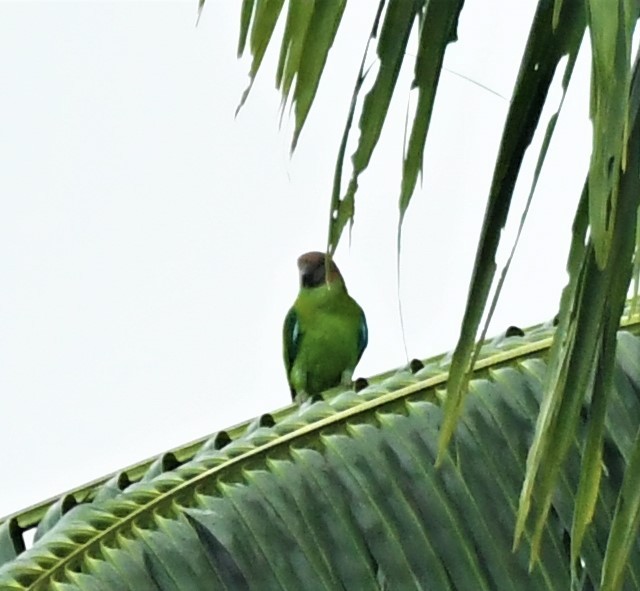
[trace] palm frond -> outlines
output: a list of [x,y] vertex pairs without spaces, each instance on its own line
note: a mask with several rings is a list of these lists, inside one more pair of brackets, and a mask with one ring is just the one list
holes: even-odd
[[[566,93],[579,47],[588,30],[592,56],[591,117],[593,124],[593,148],[589,172],[575,228],[581,228],[567,266],[571,280],[562,297],[558,337],[552,350],[545,397],[529,457],[516,528],[516,543],[530,521],[534,528],[532,563],[537,558],[542,532],[561,469],[567,457],[581,406],[586,402],[591,419],[586,442],[583,471],[579,482],[572,537],[572,560],[577,563],[583,539],[596,509],[596,498],[602,471],[602,444],[609,382],[612,378],[614,338],[632,274],[637,288],[640,275],[638,213],[640,194],[634,156],[640,152],[640,136],[635,132],[638,113],[638,63],[632,68],[632,38],[640,13],[640,5],[633,0],[622,0],[612,5],[594,0],[539,0],[509,109],[495,168],[458,343],[453,358],[439,447],[442,458],[454,432],[477,354],[476,341],[496,272],[495,257],[524,155],[536,131],[551,82],[562,59],[568,57],[561,86]],[[414,21],[420,21],[420,37],[414,82],[419,91],[418,103],[405,158],[401,184],[399,232],[421,168],[430,115],[447,44],[454,39],[462,2],[388,2],[377,44],[377,55],[380,66],[371,89],[363,101],[359,124],[360,136],[352,159],[353,169],[344,196],[341,187],[346,146],[363,77],[360,71],[336,166],[329,227],[328,251],[335,251],[346,224],[353,224],[358,178],[367,167],[381,132]],[[558,115],[551,118],[536,168],[535,179],[540,172]],[[497,286],[482,335],[482,340],[508,267],[508,263]],[[378,14],[370,39],[376,38]]]
[[[346,0],[311,1],[307,0],[289,0],[287,14],[276,75],[276,85],[283,97],[283,111],[290,97],[295,110],[295,125],[292,144],[294,150],[316,94],[318,85],[346,5]],[[248,38],[252,61],[249,74],[250,82],[240,101],[239,110],[247,99],[271,39],[285,0],[244,0],[242,8],[238,54],[243,56]]]
[[465,384],[474,360],[474,349],[479,328],[496,272],[495,259],[502,231],[507,219],[516,182],[525,153],[532,139],[537,126],[557,67],[564,55],[569,55],[566,68],[571,71],[585,27],[584,11],[580,2],[564,2],[555,29],[553,25],[553,5],[548,2],[540,2],[536,11],[505,124],[493,177],[479,242],[464,315],[452,365],[451,377],[448,384],[447,416],[440,441],[440,450],[446,448],[464,401]]
[[[636,61],[631,104],[634,110],[631,119],[633,125],[626,149],[630,156],[625,168],[618,176],[620,182],[616,207],[612,214],[613,232],[609,256],[603,268],[599,267],[597,249],[593,236],[589,235],[583,255],[568,268],[570,280],[563,296],[560,314],[560,337],[554,345],[545,398],[529,457],[527,474],[523,487],[518,532],[521,532],[530,509],[532,494],[537,498],[536,506],[533,561],[541,530],[555,489],[555,476],[564,460],[571,435],[577,424],[581,404],[588,402],[594,422],[589,444],[592,448],[589,462],[585,464],[576,516],[576,543],[580,542],[580,533],[591,519],[593,493],[601,472],[598,449],[606,400],[602,400],[603,390],[595,394],[594,385],[606,391],[606,382],[611,379],[614,337],[632,277],[632,264],[635,248],[637,213],[640,202],[640,169],[637,162],[640,149],[640,72]],[[592,186],[588,181],[585,191],[588,196]],[[573,551],[575,557],[580,553],[578,546]],[[588,199],[591,214],[592,199]]]
[[[310,589],[337,588],[380,589],[568,589],[571,581],[570,537],[579,463],[587,428],[585,418],[568,446],[571,459],[562,469],[550,516],[544,527],[540,564],[529,573],[530,534],[523,533],[523,544],[511,554],[511,541],[529,442],[534,433],[554,330],[550,323],[494,339],[483,347],[451,445],[437,470],[438,434],[444,417],[441,405],[451,360],[446,354],[376,378],[361,392],[334,390],[325,401],[301,407],[294,406],[208,438],[183,462],[184,450],[173,450],[149,465],[147,476],[130,485],[128,476],[116,475],[90,490],[90,499],[73,506],[62,495],[41,520],[48,527],[30,549],[20,551],[19,514],[0,524],[0,550],[6,558],[6,539],[13,540],[8,562],[0,568],[0,588],[10,590],[75,589]],[[636,425],[640,420],[639,317],[633,317],[618,334],[616,365],[610,387],[603,437],[608,469],[597,494],[594,524],[585,534],[576,577],[596,589],[601,575],[606,540],[626,465],[635,462]],[[640,585],[640,545],[631,544],[629,560],[623,564],[627,589]]]

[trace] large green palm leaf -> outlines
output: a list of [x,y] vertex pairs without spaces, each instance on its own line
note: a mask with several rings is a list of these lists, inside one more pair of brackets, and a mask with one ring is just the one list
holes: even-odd
[[[590,114],[593,126],[591,163],[575,225],[579,230],[567,266],[570,279],[561,301],[559,334],[551,354],[552,371],[548,372],[544,400],[529,455],[516,528],[516,541],[529,523],[534,531],[532,562],[537,559],[544,523],[577,425],[580,406],[591,404],[589,434],[574,514],[572,552],[576,563],[583,536],[593,516],[602,467],[602,433],[608,397],[596,395],[611,378],[615,333],[635,267],[636,291],[640,274],[640,237],[636,213],[640,204],[640,53],[631,49],[640,13],[638,0],[538,0],[511,100],[495,165],[465,310],[451,368],[443,427],[440,433],[440,454],[446,449],[463,406],[467,381],[476,358],[478,334],[484,335],[511,260],[505,265],[489,310],[485,313],[497,272],[496,257],[524,157],[537,129],[542,126],[541,115],[554,77],[566,57],[562,78],[563,98],[568,88],[580,46],[591,52],[592,72]],[[358,179],[368,166],[386,119],[402,63],[415,58],[415,74],[412,85],[419,94],[404,154],[399,202],[398,253],[400,249],[401,226],[422,167],[424,148],[444,57],[449,44],[457,39],[457,20],[464,7],[463,1],[405,0],[380,0],[369,39],[376,42],[377,69],[370,90],[361,101],[366,59],[357,76],[351,107],[338,153],[332,194],[327,249],[333,252],[347,223],[353,223]],[[306,4],[312,12],[328,5],[341,6],[334,11],[330,39],[307,54],[321,67],[314,70],[313,83],[299,77],[293,91],[281,86],[285,100],[291,97],[298,113],[300,106],[305,117],[295,117],[294,146],[311,106],[344,3],[289,0],[289,7]],[[274,27],[262,17],[268,5],[276,17],[283,4],[264,0],[246,1],[241,29],[268,42]],[[525,220],[564,100],[548,122],[520,231]],[[341,189],[347,142],[360,103],[359,132],[346,191]],[[284,42],[294,38],[304,46],[314,38],[313,29],[287,25]],[[636,530],[616,529],[618,562],[624,562],[624,552]],[[626,500],[626,506],[640,507],[640,487],[627,486],[625,490],[637,492]],[[416,51],[407,51],[412,26],[419,30]],[[254,55],[251,77],[256,76],[264,48]],[[627,517],[640,524],[640,508]],[[304,71],[305,59],[296,63]]]
[[[0,525],[0,557],[15,556],[0,569],[0,590],[77,589],[183,590],[212,589],[532,589],[570,589],[570,536],[585,420],[573,440],[544,531],[540,562],[530,574],[528,536],[513,554],[511,550],[519,493],[542,394],[553,327],[540,325],[521,336],[518,329],[484,346],[469,389],[467,403],[442,466],[435,468],[444,391],[450,362],[448,355],[375,379],[362,392],[340,391],[304,408],[292,407],[211,437],[200,445],[191,459],[176,465],[181,450],[156,460],[140,482],[131,484],[123,473],[88,491],[93,501],[76,505],[65,496],[45,514],[34,547],[21,552],[20,524],[30,513],[19,514]],[[625,466],[630,462],[640,416],[639,319],[634,318],[618,336],[618,352],[605,425],[604,446],[607,468],[597,499],[598,509],[593,527],[586,533],[577,574],[577,589],[598,589],[610,525]],[[640,587],[640,547],[636,541],[625,569],[625,590]]]

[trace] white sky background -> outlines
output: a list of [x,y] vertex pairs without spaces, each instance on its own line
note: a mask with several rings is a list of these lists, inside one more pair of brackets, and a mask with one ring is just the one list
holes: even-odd
[[[359,63],[377,3],[350,1],[316,100],[294,156],[289,159],[290,120],[278,128],[280,99],[273,85],[278,46],[270,49],[249,99],[237,118],[233,114],[247,82],[248,62],[235,60],[240,3],[208,0],[196,29],[197,1],[182,2],[48,3],[0,2],[0,414],[0,516],[177,445],[290,403],[281,357],[281,323],[297,292],[296,257],[304,251],[324,249],[333,167]],[[402,263],[402,296],[409,356],[424,358],[455,346],[507,102],[458,76],[443,72],[427,145],[423,185],[416,193],[405,224]],[[547,320],[555,314],[562,285],[570,226],[588,163],[590,132],[587,115],[589,63],[582,56],[490,334]],[[412,69],[409,59],[377,152],[361,181],[351,248],[345,238],[336,256],[350,290],[367,314],[371,342],[355,375],[372,375],[406,363],[396,307],[395,241],[404,120]],[[461,18],[458,43],[450,46],[444,66],[509,97],[536,2],[529,0],[468,0]],[[529,156],[518,195],[517,223],[537,155]]]

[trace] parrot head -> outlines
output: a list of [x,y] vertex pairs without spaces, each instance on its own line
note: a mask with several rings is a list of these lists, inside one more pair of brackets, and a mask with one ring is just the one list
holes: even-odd
[[314,251],[303,254],[299,257],[297,263],[299,271],[300,281],[301,288],[313,288],[328,284],[338,284],[344,286],[344,281],[340,272],[334,261],[323,252]]

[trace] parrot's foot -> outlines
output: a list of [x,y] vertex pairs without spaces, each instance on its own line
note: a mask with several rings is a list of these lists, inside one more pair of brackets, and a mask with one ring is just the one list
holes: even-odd
[[299,405],[302,405],[311,399],[310,395],[306,392],[304,390],[300,390],[295,394],[294,401],[296,403]]
[[299,406],[307,406],[316,402],[323,401],[324,399],[321,394],[310,394],[304,391],[301,391],[296,394],[295,401]]
[[352,386],[352,382],[353,370],[348,369],[343,371],[341,378],[340,385],[344,387],[350,387]]
[[317,402],[320,402],[324,400],[323,396],[320,394],[315,394],[311,395],[301,390],[296,396],[294,400],[301,408],[305,408]]

